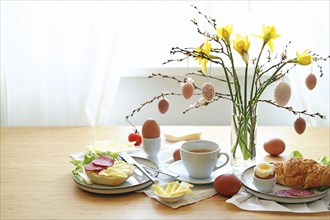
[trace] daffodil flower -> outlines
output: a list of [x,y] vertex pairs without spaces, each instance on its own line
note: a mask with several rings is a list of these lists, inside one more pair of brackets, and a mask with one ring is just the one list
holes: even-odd
[[275,26],[269,26],[263,25],[262,34],[263,35],[253,35],[256,37],[263,39],[264,43],[268,45],[272,52],[274,52],[274,45],[273,40],[276,39],[282,35],[280,34],[278,34],[275,28]]
[[242,58],[247,65],[249,58],[249,56],[248,52],[250,45],[250,43],[247,36],[246,35],[244,39],[239,33],[238,35],[237,33],[236,38],[233,42],[234,45],[233,46],[236,51],[242,56]]
[[216,30],[218,37],[224,40],[225,40],[225,41],[229,46],[230,42],[230,35],[232,34],[233,30],[233,25],[227,25],[225,26],[224,26],[220,28],[216,28]]
[[[204,42],[201,46],[196,48],[195,51],[198,53],[203,53],[205,56],[209,56],[211,51],[211,42],[210,44],[207,38],[206,38]],[[197,55],[194,59],[199,61],[199,65],[202,65],[202,73],[205,74],[206,70],[206,66],[209,60],[205,58],[201,57]]]
[[299,63],[301,65],[307,65],[311,64],[313,60],[313,56],[312,56],[308,54],[309,52],[308,48],[307,50],[305,50],[301,55],[297,50],[296,54],[297,58],[297,63]]

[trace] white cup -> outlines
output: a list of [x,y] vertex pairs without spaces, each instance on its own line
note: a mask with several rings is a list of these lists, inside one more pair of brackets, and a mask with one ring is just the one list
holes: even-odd
[[[220,146],[216,143],[211,141],[203,140],[195,140],[191,141],[188,141],[182,144],[180,150],[181,158],[182,162],[190,177],[198,179],[203,179],[211,177],[212,172],[224,166],[228,163],[229,159],[229,155],[224,152],[220,152],[221,150]],[[219,159],[222,154],[226,157],[226,162],[219,164],[220,163]]]
[[161,146],[161,138],[159,137],[157,138],[142,138],[142,146],[144,150],[144,151],[147,155],[147,156],[152,158],[157,157],[158,154],[160,150]]

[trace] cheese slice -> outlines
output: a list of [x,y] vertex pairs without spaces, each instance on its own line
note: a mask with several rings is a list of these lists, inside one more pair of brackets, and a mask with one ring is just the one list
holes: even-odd
[[173,129],[171,129],[167,131],[164,131],[164,136],[166,140],[172,142],[185,141],[192,140],[196,140],[200,139],[201,135],[201,131],[199,128],[193,127],[188,127],[182,126],[184,127],[180,127]]

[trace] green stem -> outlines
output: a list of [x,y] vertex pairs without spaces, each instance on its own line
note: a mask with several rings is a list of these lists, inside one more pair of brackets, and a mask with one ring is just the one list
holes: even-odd
[[252,81],[251,86],[250,97],[250,101],[252,98],[253,94],[254,86],[256,82],[255,82],[258,69],[258,67],[261,55],[266,44],[267,43],[263,43],[263,44],[260,51],[258,58],[257,57],[256,67],[255,67]]

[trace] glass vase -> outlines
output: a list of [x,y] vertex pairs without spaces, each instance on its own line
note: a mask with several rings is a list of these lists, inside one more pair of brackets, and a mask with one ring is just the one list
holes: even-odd
[[249,106],[245,108],[234,107],[233,110],[231,124],[231,165],[233,169],[233,173],[238,176],[240,176],[244,170],[256,164],[256,143],[257,121],[256,106]]

